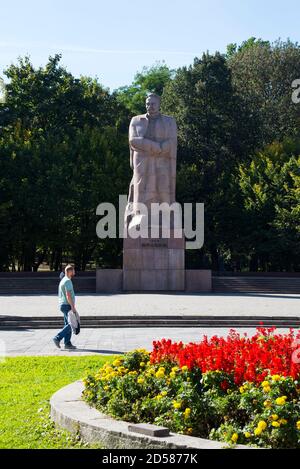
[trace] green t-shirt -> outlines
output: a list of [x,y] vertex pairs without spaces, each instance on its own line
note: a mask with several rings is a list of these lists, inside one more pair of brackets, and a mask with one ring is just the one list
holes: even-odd
[[72,281],[66,276],[60,281],[58,293],[59,297],[59,305],[67,304],[68,306],[67,294],[66,296],[67,291],[71,293],[71,295],[74,305],[75,303],[75,295]]

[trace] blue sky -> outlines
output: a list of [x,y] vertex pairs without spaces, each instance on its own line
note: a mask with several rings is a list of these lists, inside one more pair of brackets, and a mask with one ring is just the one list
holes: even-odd
[[120,86],[131,83],[136,72],[158,61],[164,61],[173,68],[192,63],[194,57],[201,55],[203,51],[225,51],[227,44],[233,42],[239,43],[252,36],[272,41],[279,38],[299,41],[300,0],[163,0],[84,0],[0,0],[0,77],[4,68],[16,60],[18,56],[30,55],[35,66],[45,64],[49,55],[53,55],[58,52],[63,54],[62,63],[75,75],[97,76],[101,82],[112,90]]

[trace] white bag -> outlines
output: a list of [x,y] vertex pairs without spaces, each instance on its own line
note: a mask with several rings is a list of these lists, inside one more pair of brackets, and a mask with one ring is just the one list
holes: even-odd
[[75,335],[78,335],[80,332],[80,317],[77,311],[74,313],[71,309],[68,314],[68,322],[70,325]]

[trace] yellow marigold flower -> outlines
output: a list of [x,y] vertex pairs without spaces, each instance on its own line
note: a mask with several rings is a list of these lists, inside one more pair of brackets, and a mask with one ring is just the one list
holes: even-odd
[[263,430],[261,431],[263,431],[267,428],[267,424],[266,422],[262,420],[262,421],[259,422],[257,427]]
[[180,367],[176,366],[172,368],[172,371],[175,372],[179,370],[179,368]]
[[262,387],[266,387],[270,385],[269,381],[263,381],[261,385]]
[[186,408],[184,412],[184,418],[187,419],[189,418],[191,413],[191,409],[190,408]]
[[164,377],[165,375],[165,371],[163,369],[159,369],[156,373],[156,377],[160,379]]
[[141,377],[140,378],[139,377],[137,381],[138,383],[139,384],[144,384],[145,380],[145,379]]
[[246,438],[251,438],[251,433],[247,432],[245,432],[244,435]]
[[186,366],[184,366],[181,368],[182,372],[187,372],[188,371],[188,367]]
[[276,421],[274,421],[273,423],[272,421],[272,426],[276,428],[279,428],[280,427],[280,423]]
[[122,363],[120,359],[116,359],[113,363],[113,364],[115,367],[119,367],[121,364]]
[[280,397],[275,400],[276,404],[282,406],[286,404],[286,401],[287,397],[285,396],[281,396],[283,397]]
[[270,417],[272,417],[272,420],[276,421],[277,419],[278,421],[279,417],[277,414],[274,414]]
[[175,372],[171,372],[169,376],[170,376],[171,379],[175,379],[176,377],[176,373]]
[[181,402],[175,401],[173,401],[173,407],[178,410],[180,409],[182,405]]
[[231,438],[231,440],[234,444],[235,443],[238,441],[239,435],[236,433],[234,433]]
[[254,431],[255,436],[260,436],[262,432],[262,429],[257,427]]
[[145,367],[145,362],[140,362],[140,366],[141,368]]
[[296,426],[299,431],[300,429],[300,419],[298,422],[297,420]]
[[280,419],[279,422],[281,425],[287,425],[288,421],[285,419]]
[[245,387],[243,386],[242,385],[239,389],[239,390],[242,395],[245,391]]
[[268,408],[272,407],[272,402],[270,400],[266,400],[264,403],[264,405],[267,409]]
[[272,378],[272,380],[276,382],[276,381],[280,381],[281,377],[280,375],[273,375]]
[[271,387],[269,386],[265,386],[264,385],[263,390],[265,393],[269,393],[271,391]]

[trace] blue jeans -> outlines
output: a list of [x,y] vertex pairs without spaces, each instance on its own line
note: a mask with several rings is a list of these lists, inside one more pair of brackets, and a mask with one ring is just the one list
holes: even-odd
[[65,345],[69,345],[71,342],[72,330],[70,325],[68,322],[68,314],[71,309],[71,305],[64,304],[60,306],[60,310],[63,314],[64,316],[64,328],[57,334],[55,338],[59,341],[64,340]]

